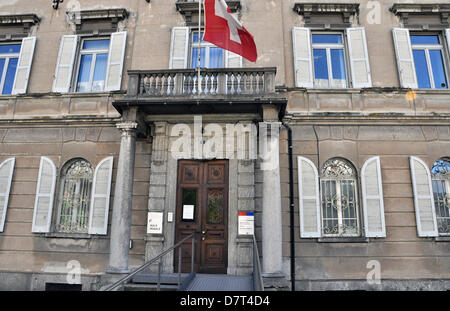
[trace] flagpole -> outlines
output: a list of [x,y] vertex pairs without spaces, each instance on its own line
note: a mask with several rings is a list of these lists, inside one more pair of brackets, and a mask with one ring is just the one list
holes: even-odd
[[199,22],[198,27],[199,31],[198,38],[198,80],[198,92],[200,95],[200,89],[201,83],[200,83],[201,57],[201,38],[202,40],[201,33],[201,24],[202,16],[201,12],[202,4],[202,0],[199,0]]

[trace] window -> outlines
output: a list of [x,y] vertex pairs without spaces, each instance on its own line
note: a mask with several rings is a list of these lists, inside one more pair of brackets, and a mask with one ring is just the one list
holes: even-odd
[[313,64],[314,72],[314,87],[321,88],[347,88],[347,80],[346,63],[343,34],[314,33],[312,35]]
[[418,84],[418,88],[433,89],[447,89],[448,87],[444,61],[444,51],[440,36],[439,35],[417,34],[411,34],[410,37],[417,80]]
[[61,38],[60,46],[52,91],[58,93],[77,92],[102,92],[117,91],[121,89],[122,75],[126,49],[127,32],[114,32],[110,36],[101,38],[97,37],[85,37],[81,38],[77,35],[66,35]]
[[93,168],[90,163],[83,159],[76,159],[67,163],[63,168],[60,183],[60,191],[59,210],[57,222],[57,231],[61,232],[80,233],[87,233],[89,221],[88,220],[93,178]]
[[[298,155],[298,184],[300,236],[304,238],[337,238],[341,237],[348,238],[359,237],[363,234],[365,238],[385,238],[386,234],[380,156],[371,157],[365,161],[361,169],[361,222],[359,204],[357,171],[349,161],[341,158],[333,158],[325,162],[320,174],[312,160]],[[363,219],[364,226],[361,225]]]
[[433,192],[434,201],[436,213],[437,226],[439,235],[450,235],[450,159],[442,159],[434,163],[431,171]]
[[[224,68],[224,50],[210,43],[203,40],[204,32],[201,32],[202,39],[200,43],[201,55],[201,62],[200,67],[205,68]],[[198,32],[192,32],[191,51],[191,57],[190,68],[198,68],[199,38]]]
[[0,90],[1,94],[6,95],[12,94],[13,86],[16,74],[21,47],[21,44],[6,44],[4,45],[0,45]]
[[355,169],[347,160],[335,158],[327,161],[324,165],[321,174],[321,194],[322,224],[323,236],[359,236],[359,218],[357,196],[357,174]]
[[101,92],[104,90],[108,57],[110,41],[109,39],[104,39],[100,40],[96,39],[84,39],[81,44],[78,74],[76,89],[77,92]]

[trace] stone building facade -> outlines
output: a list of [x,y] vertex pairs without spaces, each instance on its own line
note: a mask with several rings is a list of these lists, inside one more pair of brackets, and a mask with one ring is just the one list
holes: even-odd
[[[254,36],[260,57],[254,64],[198,40],[198,2],[185,0],[135,0],[63,1],[56,10],[48,0],[34,0],[32,7],[24,1],[8,0],[0,3],[0,214],[0,290],[43,290],[54,284],[67,284],[74,271],[81,272],[78,282],[83,290],[97,290],[109,281],[145,263],[193,232],[198,232],[198,261],[194,267],[200,272],[247,275],[253,272],[253,238],[239,231],[239,214],[254,215],[254,231],[259,250],[265,287],[272,289],[319,290],[338,289],[369,290],[450,289],[450,162],[450,115],[448,82],[450,78],[450,4],[431,1],[344,1],[254,0],[226,1],[235,15]],[[156,234],[148,232],[148,213],[162,214],[162,231]],[[163,272],[177,271],[175,255],[164,257]],[[200,88],[196,71],[199,43],[203,57]]]

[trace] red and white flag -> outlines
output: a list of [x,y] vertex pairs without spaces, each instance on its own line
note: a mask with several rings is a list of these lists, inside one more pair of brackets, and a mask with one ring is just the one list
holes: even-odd
[[250,61],[255,62],[257,59],[257,51],[255,42],[253,37],[232,14],[225,1],[226,0],[205,0],[205,29],[204,40],[224,49],[242,56]]

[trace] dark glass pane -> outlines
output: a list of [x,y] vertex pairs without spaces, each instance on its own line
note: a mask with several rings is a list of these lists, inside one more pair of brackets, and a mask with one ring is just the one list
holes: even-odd
[[83,43],[83,50],[98,50],[109,49],[110,44],[110,40],[85,40]]
[[342,49],[331,49],[331,55],[332,69],[333,79],[347,80],[346,79],[346,72],[345,63],[344,50]]
[[416,74],[418,82],[418,87],[421,88],[431,88],[431,85],[429,77],[429,73],[427,65],[426,57],[425,52],[424,50],[413,50],[414,61],[416,70]]
[[324,49],[315,49],[313,50],[314,62],[314,69],[315,79],[323,79],[328,80],[328,72],[327,61],[326,50]]
[[96,58],[96,62],[95,64],[93,82],[92,91],[95,92],[99,92],[103,91],[104,87],[104,80],[105,82],[107,64],[108,54],[97,54]]
[[92,61],[92,57],[91,53],[86,55],[82,55],[81,57],[79,74],[78,76],[77,91],[82,92],[90,92],[91,90],[91,86],[89,85],[90,79],[91,67]]
[[448,88],[446,79],[444,66],[442,54],[441,50],[429,50],[430,59],[433,75],[435,86],[435,88],[444,88],[444,89]]
[[183,189],[182,200],[182,204],[185,205],[196,205],[197,203],[197,190],[195,189]]
[[412,35],[410,36],[411,40],[411,44],[440,44],[438,35]]
[[21,45],[22,44],[16,44],[14,45],[0,45],[0,54],[7,54],[20,53]]
[[18,60],[18,58],[10,58],[5,78],[5,80],[2,94],[6,95],[7,94],[11,94],[13,86],[17,68]]
[[224,219],[223,214],[224,209],[223,207],[224,201],[223,190],[209,190],[208,193],[208,213],[207,220],[208,224],[222,224]]
[[195,221],[195,211],[197,204],[197,190],[195,189],[182,189],[182,220],[185,221]]
[[341,34],[313,34],[312,37],[312,42],[313,44],[317,43],[318,44],[341,44],[343,43],[342,36]]

